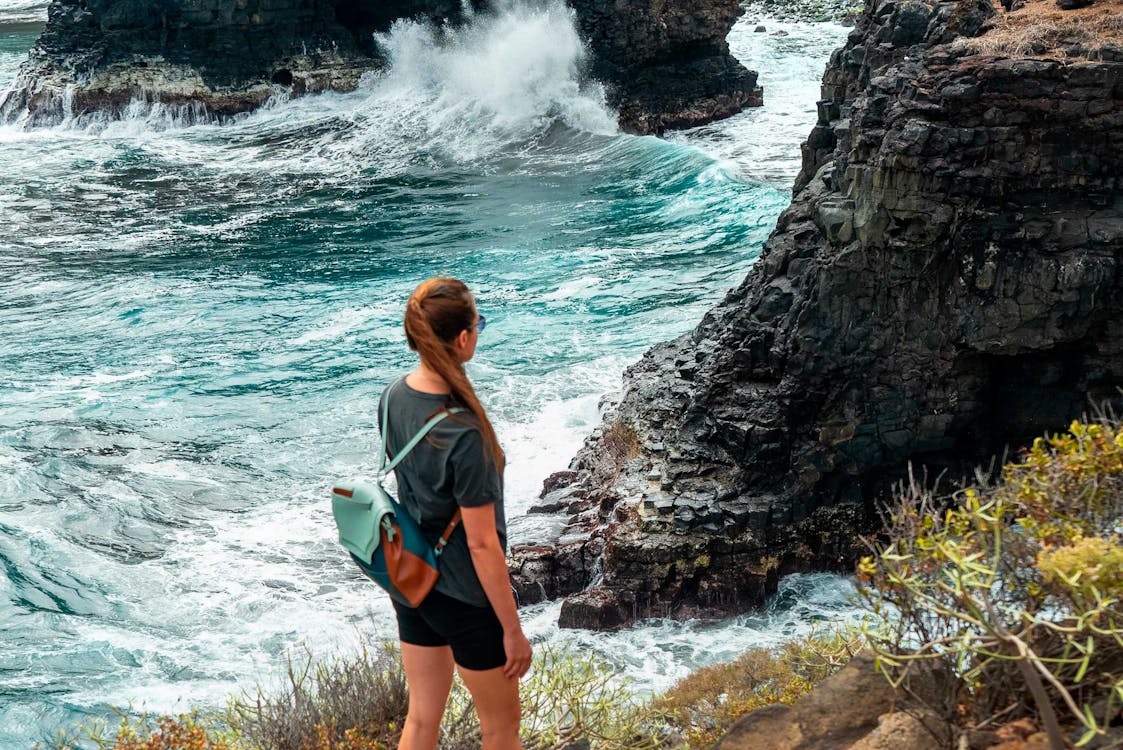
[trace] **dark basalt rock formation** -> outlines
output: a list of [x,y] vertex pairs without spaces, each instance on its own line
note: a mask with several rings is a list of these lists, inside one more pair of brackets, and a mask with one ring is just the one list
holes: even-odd
[[14,89],[0,106],[0,116],[11,117],[26,113],[30,124],[52,123],[65,112],[77,115],[97,111],[119,112],[138,99],[194,108],[198,114],[222,117],[252,110],[283,89],[298,94],[314,91],[354,89],[362,73],[386,64],[371,36],[377,31],[385,31],[396,18],[407,17],[459,20],[462,5],[458,0],[398,0],[392,3],[361,0],[53,0],[48,10],[48,23]]
[[654,3],[611,0],[567,0],[575,10],[580,34],[588,41],[593,60],[591,75],[607,84],[610,102],[619,112],[622,126],[634,132],[659,134],[668,129],[688,127],[727,117],[747,107],[762,105],[762,91],[757,85],[757,73],[746,69],[730,54],[726,36],[743,11],[739,0],[670,0]]
[[[464,19],[461,0],[52,0],[46,28],[12,92],[0,106],[0,118],[24,117],[31,124],[56,122],[64,115],[97,111],[120,112],[137,99],[180,107],[204,116],[228,116],[256,108],[281,90],[299,94],[315,91],[354,89],[363,73],[387,65],[372,35],[388,30],[394,20],[409,17],[456,24]],[[592,75],[606,84],[611,104],[620,108],[622,126],[642,133],[704,123],[762,103],[755,76],[730,55],[725,38],[740,12],[739,0],[669,0],[655,4],[634,1],[573,0],[581,33],[589,40]],[[488,0],[472,0],[473,8],[485,9]]]
[[[913,465],[954,478],[1049,429],[1063,428],[1096,401],[1119,397],[1123,367],[1123,53],[1105,47],[1100,60],[1004,59],[975,55],[964,41],[985,31],[994,11],[987,0],[873,0],[844,48],[833,55],[824,77],[818,122],[807,141],[793,197],[752,271],[690,334],[653,348],[625,374],[623,397],[565,472],[549,480],[539,510],[561,516],[561,531],[514,550],[512,572],[522,602],[568,595],[560,615],[564,626],[611,628],[645,615],[721,614],[759,603],[786,570],[848,569],[858,552],[854,536],[874,520],[874,503]],[[542,515],[527,527],[549,528]]]

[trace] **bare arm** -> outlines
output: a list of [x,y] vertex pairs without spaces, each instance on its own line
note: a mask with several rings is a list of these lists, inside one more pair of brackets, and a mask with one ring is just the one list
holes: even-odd
[[513,596],[504,552],[500,544],[495,523],[495,509],[491,504],[474,507],[461,507],[462,518],[474,567],[485,593],[503,628],[507,662],[503,671],[508,678],[517,679],[525,674],[529,668],[531,659],[531,647],[522,630]]

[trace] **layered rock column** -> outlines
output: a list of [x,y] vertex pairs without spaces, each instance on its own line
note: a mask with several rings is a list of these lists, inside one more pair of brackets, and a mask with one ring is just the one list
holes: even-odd
[[784,571],[846,569],[860,550],[854,536],[874,520],[876,503],[909,469],[951,480],[1050,429],[1061,429],[1096,402],[1118,398],[1123,380],[1123,66],[1121,51],[1105,48],[1093,59],[1006,59],[973,54],[963,40],[985,32],[994,10],[986,0],[929,2],[874,0],[844,48],[833,55],[824,77],[818,122],[807,142],[792,205],[784,212],[751,273],[689,334],[653,348],[625,374],[623,397],[565,472],[550,479],[539,510],[562,515],[562,534],[514,551],[513,575],[523,601],[563,596],[562,625],[615,628],[639,616],[717,614],[758,604]]
[[[438,23],[460,23],[465,6],[458,0],[52,0],[49,21],[13,92],[0,105],[0,118],[22,117],[30,124],[51,124],[65,116],[99,111],[118,114],[138,99],[183,108],[200,116],[227,116],[254,109],[279,92],[297,95],[313,91],[354,89],[364,72],[384,68],[387,62],[372,37],[400,18],[422,18]],[[606,84],[610,104],[620,109],[622,127],[647,134],[708,122],[762,103],[756,75],[732,58],[725,39],[741,10],[738,0],[666,0],[657,4],[632,0],[572,0],[576,20],[590,50],[590,75]],[[472,0],[473,10],[487,11],[488,0]]]

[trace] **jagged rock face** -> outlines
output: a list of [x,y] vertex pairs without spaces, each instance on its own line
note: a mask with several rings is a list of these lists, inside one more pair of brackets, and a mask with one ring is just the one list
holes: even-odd
[[761,106],[762,95],[755,72],[746,69],[730,54],[726,37],[742,11],[740,0],[672,0],[656,3],[629,2],[624,13],[618,0],[568,0],[576,12],[580,33],[587,40],[594,59],[592,75],[608,84],[611,103],[619,110],[622,126],[637,132],[660,133],[669,128],[687,127],[726,117],[748,106]]
[[253,109],[283,88],[298,94],[310,91],[354,89],[362,73],[384,64],[371,34],[387,30],[395,18],[412,17],[458,20],[462,6],[458,0],[400,0],[380,3],[367,0],[53,0],[48,11],[48,24],[8,101],[0,107],[0,113],[10,116],[27,111],[32,124],[57,120],[64,105],[72,113],[122,109],[137,97],[156,99],[167,105],[197,105],[212,115],[225,116]]
[[[363,72],[386,66],[372,35],[388,29],[394,20],[408,17],[455,23],[463,21],[463,2],[450,0],[52,0],[47,27],[12,94],[0,106],[0,117],[24,116],[31,124],[55,121],[65,112],[120,111],[139,97],[171,105],[192,105],[211,115],[229,115],[253,109],[282,89],[298,95],[316,90],[353,90]],[[642,133],[709,122],[762,102],[755,75],[730,56],[725,38],[740,12],[739,0],[669,0],[654,5],[635,1],[573,0],[578,23],[591,48],[591,75],[606,83],[612,104],[620,109],[622,126]],[[471,0],[473,9],[486,9],[488,0]]]
[[[626,373],[623,398],[565,473],[549,486],[541,508],[569,514],[562,536],[514,553],[515,586],[524,599],[573,594],[561,608],[563,625],[613,628],[641,615],[717,613],[752,605],[773,588],[778,571],[847,567],[859,550],[853,535],[874,520],[874,501],[905,475],[908,463],[956,477],[1047,430],[1062,428],[1096,401],[1118,398],[1123,379],[1123,118],[1123,63],[1109,60],[998,59],[970,54],[955,40],[979,34],[994,11],[986,0],[929,3],[876,0],[825,72],[818,122],[804,147],[804,163],[793,197],[751,273],[690,334],[652,349]],[[1102,56],[1123,61],[1118,49]]]

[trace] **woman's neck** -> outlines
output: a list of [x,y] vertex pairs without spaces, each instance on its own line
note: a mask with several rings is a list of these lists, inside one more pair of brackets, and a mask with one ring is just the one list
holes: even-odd
[[417,369],[406,376],[407,385],[416,390],[426,393],[443,395],[451,392],[451,388],[448,382],[438,373],[428,367],[422,362]]

